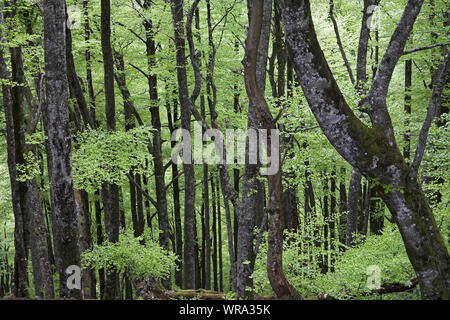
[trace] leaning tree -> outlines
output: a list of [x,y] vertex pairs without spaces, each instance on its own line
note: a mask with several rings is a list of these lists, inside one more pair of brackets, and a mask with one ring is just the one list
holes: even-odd
[[424,152],[429,128],[441,102],[441,94],[445,83],[444,79],[449,67],[449,54],[447,54],[434,77],[433,90],[425,121],[420,133],[418,145],[413,162],[409,166],[405,161],[395,139],[393,127],[387,104],[387,94],[394,69],[404,51],[405,45],[424,0],[409,0],[394,32],[379,66],[369,91],[360,104],[360,108],[367,113],[371,121],[371,126],[367,126],[355,116],[339,88],[324,56],[316,36],[308,0],[278,0],[288,48],[291,54],[298,79],[308,103],[323,132],[340,155],[367,178],[375,181],[385,187],[385,192],[381,195],[399,228],[409,258],[418,278],[422,297],[426,299],[448,299],[450,290],[450,257],[427,200],[417,180],[417,174]]

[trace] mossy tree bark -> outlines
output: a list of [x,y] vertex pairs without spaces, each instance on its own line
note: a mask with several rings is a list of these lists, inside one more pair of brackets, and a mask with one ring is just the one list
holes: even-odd
[[[408,256],[418,277],[423,299],[445,299],[449,298],[450,282],[450,257],[429,205],[417,181],[417,170],[414,166],[408,167],[396,143],[391,120],[387,109],[386,96],[394,68],[403,52],[404,47],[424,0],[409,0],[378,68],[370,90],[362,106],[370,106],[367,110],[373,126],[368,128],[354,114],[345,100],[331,72],[317,39],[312,19],[309,1],[284,0],[279,2],[282,13],[282,19],[288,45],[292,55],[297,76],[309,105],[325,135],[337,151],[353,166],[357,168],[365,177],[375,180],[386,188],[382,197],[392,214],[400,230]],[[430,108],[435,107],[443,86],[442,82],[436,81]],[[448,66],[448,56],[446,61],[440,68],[438,79],[444,76]],[[421,149],[417,155],[419,165]]]

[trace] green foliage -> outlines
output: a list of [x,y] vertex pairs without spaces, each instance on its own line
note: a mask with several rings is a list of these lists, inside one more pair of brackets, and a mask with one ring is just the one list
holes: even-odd
[[103,182],[119,184],[123,183],[127,173],[132,170],[143,174],[146,169],[146,162],[151,163],[151,157],[147,148],[148,142],[151,137],[149,128],[143,127],[139,127],[129,131],[120,131],[110,132],[98,130],[86,130],[80,133],[75,137],[78,146],[74,149],[73,156],[73,171],[75,187],[89,191],[98,190]]
[[36,159],[34,154],[31,150],[29,152],[23,155],[24,159],[24,163],[18,163],[16,167],[17,169],[18,175],[17,180],[20,181],[24,181],[29,180],[34,178],[40,174],[40,169],[39,164]]
[[[380,284],[387,283],[406,283],[416,277],[406,254],[400,233],[395,226],[386,226],[382,235],[370,235],[364,240],[359,238],[359,244],[339,254],[334,263],[334,271],[322,275],[318,263],[321,254],[320,249],[313,246],[314,250],[308,254],[306,248],[312,244],[301,238],[298,233],[289,233],[284,243],[283,260],[283,265],[286,275],[290,281],[303,297],[310,297],[325,293],[337,299],[379,299],[379,295],[370,295],[371,288],[367,285],[370,274],[367,269],[372,266],[380,267]],[[267,295],[273,293],[267,278],[266,265],[267,244],[261,246],[255,265],[255,270],[252,276],[257,294]],[[416,291],[409,297],[418,298]],[[396,298],[392,294],[389,298]]]
[[120,235],[118,242],[112,243],[107,241],[101,246],[95,245],[93,249],[87,251],[82,254],[82,261],[83,265],[95,269],[104,269],[108,271],[115,271],[121,273],[125,273],[132,279],[142,279],[151,276],[159,281],[170,275],[171,270],[174,270],[177,257],[173,252],[168,252],[160,247],[158,243],[148,237],[148,235],[139,237],[134,237],[131,231],[126,231]]
[[376,266],[380,268],[381,274],[380,284],[387,283],[402,283],[407,284],[415,278],[415,274],[407,256],[400,233],[395,226],[389,226],[384,229],[382,236],[370,236],[366,238],[364,243],[349,249],[337,259],[335,266],[335,271],[325,274],[320,274],[316,276],[313,282],[314,286],[309,286],[309,281],[303,284],[306,288],[310,288],[311,292],[320,293],[327,293],[336,298],[342,299],[357,298],[371,298],[364,296],[370,293],[371,289],[368,285],[368,268],[372,266]]

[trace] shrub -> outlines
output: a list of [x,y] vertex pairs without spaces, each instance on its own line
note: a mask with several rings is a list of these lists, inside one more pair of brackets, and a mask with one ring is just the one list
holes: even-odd
[[146,236],[134,237],[131,231],[126,231],[120,235],[118,242],[112,243],[107,241],[101,246],[95,245],[93,249],[87,251],[82,254],[82,261],[83,265],[97,270],[104,269],[107,271],[115,271],[126,275],[131,279],[142,279],[151,276],[157,280],[161,280],[167,277],[170,273],[176,267],[175,263],[177,259],[176,255],[170,251],[169,252],[160,247],[158,243]]

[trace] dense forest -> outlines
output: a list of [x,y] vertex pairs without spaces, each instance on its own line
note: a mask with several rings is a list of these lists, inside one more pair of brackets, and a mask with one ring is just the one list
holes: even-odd
[[167,299],[245,300],[264,299],[404,300],[408,299],[447,300],[450,296],[450,258],[448,250],[450,230],[450,112],[450,1],[446,0],[96,0],[0,0],[0,80],[1,84],[0,137],[0,298],[136,300]]

